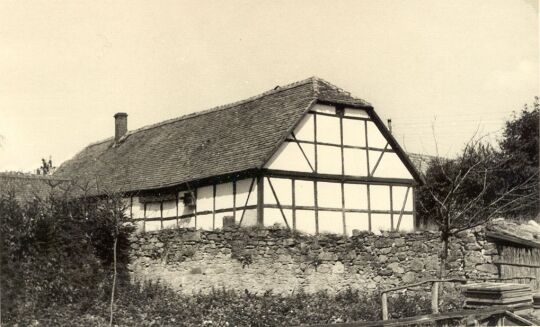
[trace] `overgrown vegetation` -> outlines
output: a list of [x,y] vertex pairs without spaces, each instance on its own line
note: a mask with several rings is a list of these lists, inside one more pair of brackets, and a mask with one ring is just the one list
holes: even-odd
[[[86,326],[109,326],[111,290],[113,275],[113,250],[115,231],[114,213],[108,203],[53,198],[22,205],[15,200],[14,194],[1,194],[0,198],[1,236],[1,304],[3,325]],[[122,226],[119,230],[117,252],[118,282],[115,291],[113,325],[126,326],[159,326],[163,325],[198,326],[282,326],[347,321],[371,320],[380,319],[380,295],[376,292],[369,294],[351,290],[344,290],[336,296],[324,292],[309,294],[298,292],[289,296],[276,295],[269,292],[258,295],[246,291],[242,293],[223,290],[216,290],[210,294],[182,295],[158,283],[131,283],[126,272],[128,261],[128,239],[131,228]],[[406,295],[398,295],[389,299],[394,317],[404,317],[429,312],[429,294],[424,292],[413,292]],[[451,304],[448,309],[459,305]]]
[[[0,274],[2,322],[17,322],[27,317],[39,317],[41,312],[47,312],[52,307],[62,306],[71,310],[83,312],[98,301],[109,299],[114,259],[113,252],[115,225],[109,206],[85,200],[60,199],[51,197],[43,201],[35,201],[22,205],[16,199],[12,192],[0,195],[0,253],[1,267]],[[120,230],[118,237],[117,255],[119,275],[125,274],[128,261],[128,239],[130,228],[126,227]]]
[[[337,295],[331,295],[325,292],[319,292],[314,294],[298,293],[288,296],[275,295],[269,292],[261,295],[252,294],[247,290],[243,293],[221,290],[216,290],[208,294],[181,295],[158,283],[137,283],[133,284],[123,281],[118,287],[114,324],[120,326],[290,326],[323,323],[377,320],[381,318],[380,298],[377,293],[365,294],[358,291],[346,290]],[[95,300],[82,311],[78,307],[54,304],[42,307],[37,311],[19,316],[19,325],[28,325],[37,320],[43,325],[70,326],[104,326],[108,324],[108,302]],[[430,304],[429,294],[413,292],[406,294],[399,294],[389,299],[389,304],[393,318],[404,317],[429,313]],[[456,303],[450,303],[444,308],[451,309],[456,308]]]
[[539,135],[539,103],[537,97],[532,108],[525,107],[520,114],[507,121],[498,149],[487,143],[480,137],[473,138],[466,144],[460,155],[451,159],[437,156],[429,162],[425,175],[425,184],[418,189],[417,200],[418,217],[420,221],[428,221],[435,224],[441,233],[441,276],[445,277],[445,264],[448,253],[448,242],[451,237],[462,231],[484,224],[494,218],[502,217],[509,218],[533,218],[538,215],[539,207],[539,163],[538,159]]

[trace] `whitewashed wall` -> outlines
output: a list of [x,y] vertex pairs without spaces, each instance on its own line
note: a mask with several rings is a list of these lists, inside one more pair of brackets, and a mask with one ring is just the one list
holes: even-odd
[[[263,213],[265,226],[283,226],[311,234],[324,233],[351,234],[353,230],[370,230],[374,232],[393,229],[414,230],[413,203],[413,190],[406,186],[397,186],[395,182],[379,185],[356,182],[335,182],[271,177],[263,179]],[[414,179],[387,140],[365,110],[344,107],[343,113],[338,113],[333,106],[317,104],[302,120],[265,166],[269,170],[324,174],[349,177],[368,177],[409,180],[412,185]],[[208,230],[222,228],[224,217],[234,217],[237,224],[248,226],[257,225],[257,182],[253,183],[251,195],[249,191],[253,179],[244,179],[237,181],[199,187],[194,191],[196,198],[196,209],[184,206],[183,200],[166,201],[142,204],[136,196],[132,198],[131,215],[135,218],[145,218],[144,222],[136,221],[145,230],[175,227],[191,227]],[[186,191],[178,193],[178,198],[182,199]]]
[[[400,215],[399,231],[414,231],[413,206],[413,189],[405,186],[375,185],[369,185],[369,197],[367,184],[317,181],[284,178],[266,177],[264,181],[264,226],[279,226],[293,228],[300,231],[312,234],[321,233],[351,234],[354,229],[366,231],[370,230],[376,233],[387,230],[396,230]],[[317,190],[317,197],[315,200],[315,186]]]
[[365,177],[373,173],[373,177],[397,178],[414,180],[412,176],[395,151],[389,144],[387,140],[365,110],[349,108],[345,108],[343,116],[338,116],[335,107],[326,105],[317,104],[312,109],[302,120],[283,144],[268,162],[265,168],[276,170],[307,172],[315,172],[323,174],[358,176]]
[[129,208],[128,214],[133,218],[139,230],[149,231],[175,227],[194,228],[211,230],[223,227],[223,217],[235,217],[237,224],[242,220],[242,226],[256,225],[257,221],[256,209],[243,209],[247,206],[255,206],[257,202],[257,185],[255,180],[250,193],[250,187],[253,179],[243,179],[238,181],[200,187],[192,192],[196,197],[196,208],[184,205],[183,197],[190,191],[182,191],[178,193],[178,200],[167,200],[142,203],[138,197],[125,198],[126,203]]

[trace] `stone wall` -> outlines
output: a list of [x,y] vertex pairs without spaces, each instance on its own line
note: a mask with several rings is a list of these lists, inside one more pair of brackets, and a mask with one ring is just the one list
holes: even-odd
[[[174,229],[143,233],[133,236],[131,247],[132,262],[130,268],[135,278],[159,280],[184,293],[205,292],[222,288],[261,293],[268,290],[283,294],[300,291],[311,292],[322,290],[334,292],[348,287],[369,290],[411,283],[436,276],[439,265],[438,253],[440,246],[439,234],[432,232],[396,233],[387,232],[379,235],[363,232],[350,237],[330,235],[307,236],[281,229],[258,229],[233,228],[215,231],[206,231],[187,229]],[[497,276],[497,269],[492,263],[493,256],[497,254],[496,247],[485,240],[484,232],[478,229],[470,232],[464,232],[451,242],[448,266],[449,275],[470,278],[492,278]]]

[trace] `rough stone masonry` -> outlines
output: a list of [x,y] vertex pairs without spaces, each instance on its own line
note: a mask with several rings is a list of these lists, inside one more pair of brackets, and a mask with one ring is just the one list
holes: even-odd
[[[207,231],[188,229],[171,229],[137,234],[132,237],[130,269],[134,278],[157,280],[187,294],[222,289],[260,293],[270,290],[278,294],[288,294],[302,290],[309,293],[324,290],[334,293],[347,288],[359,289],[367,291],[410,283],[432,277],[436,277],[439,266],[438,254],[441,247],[438,233],[425,231],[412,233],[384,232],[380,235],[366,232],[358,233],[351,237],[325,234],[314,236],[307,236],[282,229],[232,228],[214,231]],[[481,227],[471,231],[463,232],[450,242],[450,250],[447,267],[449,276],[473,278],[497,278],[497,268],[492,262],[497,253],[496,245],[487,241]]]

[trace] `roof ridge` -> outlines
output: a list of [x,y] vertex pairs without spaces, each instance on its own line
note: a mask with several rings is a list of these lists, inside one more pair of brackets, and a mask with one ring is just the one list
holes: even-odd
[[[273,89],[264,92],[250,97],[227,104],[214,107],[200,111],[190,113],[177,117],[172,118],[152,124],[146,125],[136,129],[127,132],[120,140],[121,141],[131,135],[139,132],[158,127],[179,121],[196,117],[206,114],[228,109],[243,104],[254,101],[263,97],[284,91],[312,82],[316,84],[317,77],[313,76],[312,77],[291,83],[284,86],[278,86]],[[83,150],[86,148],[107,142],[112,141],[115,137],[107,137],[107,138],[88,144]]]
[[[317,77],[313,77],[315,78],[320,82],[325,84],[336,91],[340,93],[342,93],[350,97],[355,100],[360,101],[366,104],[367,105],[371,105],[369,102],[363,99],[352,95],[351,92],[345,90],[326,80],[322,78]],[[318,92],[318,88],[317,86],[317,90]]]
[[[314,77],[310,77],[310,78],[288,84],[282,87],[280,86],[251,97],[224,105],[220,105],[212,108],[200,111],[194,112],[181,116],[173,118],[156,123],[144,126],[134,130],[128,131],[124,137],[128,137],[128,136],[138,132],[165,125],[179,121],[196,117],[210,113],[228,109],[257,100],[266,96],[272,95],[284,91],[289,90],[296,87],[304,85],[312,81]],[[101,143],[105,141],[99,142]]]

